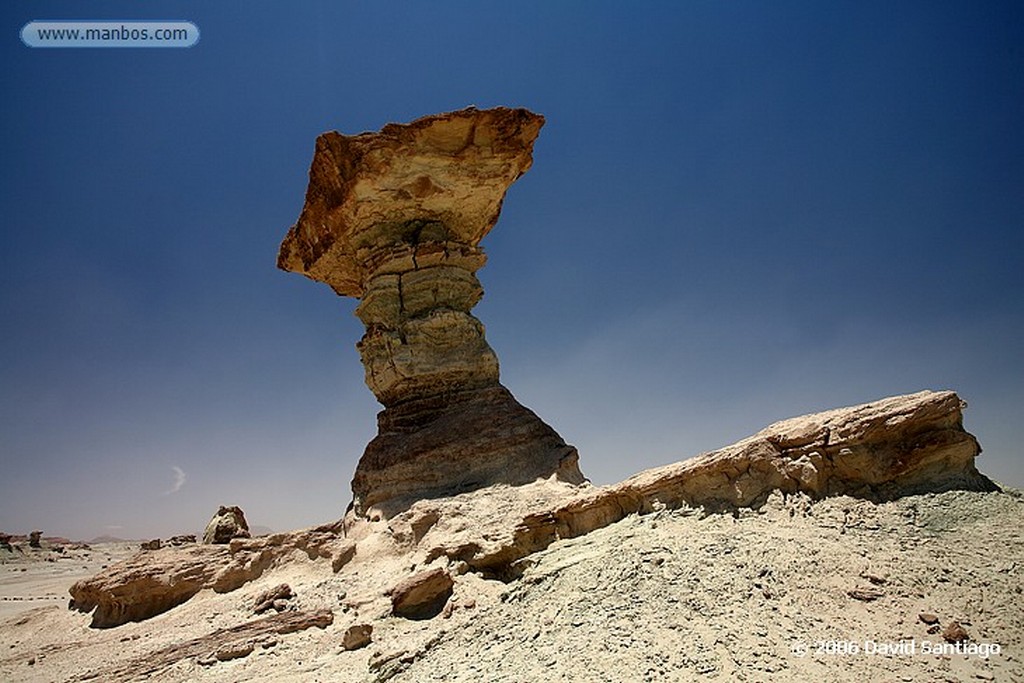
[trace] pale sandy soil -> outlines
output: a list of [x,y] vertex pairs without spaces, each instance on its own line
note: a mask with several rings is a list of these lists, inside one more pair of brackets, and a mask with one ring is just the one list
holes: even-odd
[[109,543],[93,546],[87,549],[67,549],[63,552],[57,552],[51,548],[31,549],[25,544],[17,544],[12,552],[0,549],[0,621],[32,608],[67,604],[69,598],[68,589],[73,582],[96,573],[106,566],[122,559],[138,550],[138,543]]
[[[1018,493],[946,493],[910,497],[880,505],[844,497],[812,503],[802,496],[774,495],[760,511],[707,515],[695,510],[666,511],[628,518],[579,538],[559,542],[527,559],[524,575],[508,584],[469,573],[458,576],[448,615],[414,622],[387,615],[387,600],[352,598],[357,586],[383,586],[406,559],[384,553],[355,561],[335,575],[327,562],[298,553],[287,563],[230,594],[204,591],[184,604],[146,621],[103,630],[90,629],[88,615],[66,610],[66,587],[82,564],[31,562],[24,573],[10,564],[0,567],[0,595],[33,597],[32,607],[0,620],[0,680],[9,681],[343,681],[894,681],[1024,681],[1024,501]],[[148,673],[159,652],[184,652],[186,642],[251,619],[254,594],[283,581],[297,592],[294,609],[332,608],[334,624],[261,641],[247,657],[207,665],[188,655]],[[918,616],[933,612],[943,625],[959,620],[975,643],[1000,648],[999,654],[930,654],[923,644],[942,642]],[[363,649],[347,652],[339,645],[347,627],[358,622],[373,624],[373,642]],[[904,644],[904,652],[868,652],[880,643]],[[871,602],[850,597],[855,590],[875,592]]]

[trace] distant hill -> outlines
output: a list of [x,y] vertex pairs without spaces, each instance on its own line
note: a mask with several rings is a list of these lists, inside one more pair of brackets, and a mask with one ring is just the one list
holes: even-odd
[[134,542],[130,539],[124,539],[108,535],[101,535],[87,541],[85,542],[91,545],[95,544],[114,543],[127,543]]

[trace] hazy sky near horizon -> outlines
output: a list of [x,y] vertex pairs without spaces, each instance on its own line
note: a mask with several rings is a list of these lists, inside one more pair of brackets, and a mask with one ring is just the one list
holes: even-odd
[[[478,273],[487,294],[475,311],[501,361],[503,383],[580,450],[582,469],[598,484],[737,441],[777,419],[924,389],[956,389],[969,404],[964,424],[983,444],[979,468],[1002,483],[1024,488],[1024,6],[1020,2],[444,2],[36,2],[3,4],[0,271],[0,530],[72,536],[152,537],[199,531],[220,504],[240,504],[252,524],[285,530],[339,518],[351,497],[349,483],[378,411],[354,347],[363,331],[350,301],[303,277],[275,270],[277,247],[302,206],[315,136],[329,129],[351,134],[467,106],[524,106],[545,116],[532,169],[510,189],[498,227],[483,241],[490,263]],[[25,22],[45,19],[183,19],[200,27],[201,41],[191,49],[29,49],[18,38]]]

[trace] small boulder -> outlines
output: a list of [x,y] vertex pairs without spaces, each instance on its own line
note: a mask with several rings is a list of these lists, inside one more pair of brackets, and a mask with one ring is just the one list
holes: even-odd
[[931,625],[937,624],[939,621],[939,617],[932,613],[920,613],[919,618],[924,624]]
[[969,641],[970,637],[968,633],[958,621],[952,621],[942,630],[942,636],[948,643],[957,643]]
[[369,624],[357,624],[348,628],[343,637],[342,642],[342,648],[347,651],[359,649],[366,646],[371,643],[373,626]]
[[36,530],[30,533],[29,540],[29,546],[32,548],[41,548],[41,541],[42,531]]
[[203,544],[226,544],[235,538],[250,538],[249,528],[242,510],[237,506],[221,506],[206,527],[203,537]]
[[246,643],[228,644],[221,648],[214,653],[214,657],[219,661],[228,661],[246,657],[254,651],[255,647],[254,643],[250,642],[244,642]]
[[443,568],[436,568],[415,574],[399,583],[391,590],[392,612],[395,616],[418,620],[430,619],[441,613],[452,594],[454,583],[452,577]]
[[260,594],[256,597],[254,611],[257,615],[272,609],[279,612],[287,608],[287,600],[291,599],[295,595],[288,584],[280,584]]
[[140,546],[142,550],[159,550],[161,546],[161,540],[158,538],[146,542],[142,542]]

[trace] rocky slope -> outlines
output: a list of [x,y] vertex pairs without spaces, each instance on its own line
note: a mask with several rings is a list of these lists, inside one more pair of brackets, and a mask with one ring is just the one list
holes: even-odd
[[[1024,611],[1020,607],[1024,582],[1024,541],[1018,532],[1024,519],[1024,502],[1018,494],[952,492],[912,496],[882,505],[844,496],[814,503],[802,494],[773,494],[761,509],[732,515],[688,509],[633,516],[583,537],[559,542],[532,557],[520,580],[499,590],[492,602],[478,598],[474,615],[460,614],[436,641],[428,640],[410,655],[391,659],[362,680],[427,681],[811,681],[1014,681],[1024,676]],[[951,646],[940,634],[952,621],[961,624],[974,644],[1000,645],[1001,653],[935,654],[925,650]],[[937,617],[939,629],[922,621],[922,615]],[[378,663],[389,654],[382,648]]]
[[[733,446],[604,487],[565,484],[555,478],[517,487],[502,485],[418,503],[389,519],[351,514],[338,523],[287,534],[145,551],[74,585],[71,612],[54,606],[25,612],[0,625],[12,646],[0,653],[0,675],[6,680],[265,680],[466,681],[580,680],[807,680],[1010,680],[1021,674],[1023,544],[1018,533],[1024,517],[1021,497],[998,489],[973,468],[978,443],[962,428],[961,402],[952,392],[926,392],[780,422]],[[947,644],[943,632],[967,638],[975,650],[934,655],[923,643]]]
[[[470,572],[456,576],[447,608],[430,620],[413,620],[389,614],[386,585],[410,566],[381,553],[360,572],[380,585],[381,602],[373,605],[348,594],[354,577],[334,575],[325,564],[300,553],[235,594],[204,591],[185,604],[149,620],[112,629],[90,630],[86,616],[54,606],[32,610],[0,625],[7,645],[0,655],[0,678],[11,681],[358,681],[751,681],[1012,681],[1024,678],[1024,611],[1020,607],[1024,570],[1024,500],[1019,493],[950,491],[876,503],[844,496],[814,502],[803,494],[772,494],[760,509],[716,514],[695,507],[633,515],[584,536],[560,541],[531,556],[520,578],[507,583]],[[252,615],[258,593],[284,580],[296,593],[289,609],[270,619]],[[951,647],[921,616],[935,615],[940,629],[958,621],[976,646],[974,654],[936,654],[924,648]],[[350,627],[372,623],[372,643],[349,650],[343,644]],[[904,652],[879,652],[883,644],[902,644]]]

